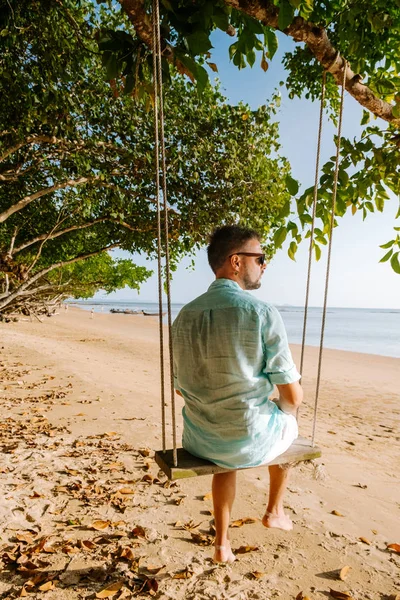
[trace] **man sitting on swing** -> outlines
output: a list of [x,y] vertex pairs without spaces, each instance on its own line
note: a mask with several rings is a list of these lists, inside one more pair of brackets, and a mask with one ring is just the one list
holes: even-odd
[[[230,470],[213,476],[212,488],[216,534],[214,561],[219,562],[231,562],[235,559],[228,537],[229,522],[236,489],[236,469],[257,466],[268,463],[287,450],[298,435],[295,413],[303,398],[302,388],[299,383],[300,376],[293,362],[281,316],[275,307],[253,297],[247,290],[259,289],[266,266],[265,257],[260,244],[260,235],[253,230],[234,225],[217,228],[211,236],[207,251],[209,263],[216,276],[208,291],[185,306],[180,312],[173,325],[173,340],[175,387],[185,400],[183,440],[183,447],[193,455],[206,459]],[[293,526],[283,507],[283,497],[287,484],[288,470],[276,465],[269,467],[270,480],[269,501],[262,521],[265,526],[291,530]],[[269,400],[275,384],[279,389],[279,401]]]

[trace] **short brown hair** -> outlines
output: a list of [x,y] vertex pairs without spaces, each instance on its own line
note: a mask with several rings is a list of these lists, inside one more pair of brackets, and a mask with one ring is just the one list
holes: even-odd
[[208,261],[211,268],[215,274],[223,265],[228,256],[241,248],[244,243],[252,239],[256,239],[261,242],[261,236],[256,230],[236,225],[225,225],[214,230],[210,236],[207,251]]

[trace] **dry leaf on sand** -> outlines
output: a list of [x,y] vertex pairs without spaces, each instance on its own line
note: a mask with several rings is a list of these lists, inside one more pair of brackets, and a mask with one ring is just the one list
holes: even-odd
[[245,518],[240,519],[232,522],[230,525],[231,528],[241,527],[246,524],[251,524],[257,522],[257,519],[249,517],[245,517]]
[[304,596],[302,591],[296,596],[296,600],[311,600],[309,596]]
[[136,526],[131,532],[131,534],[133,537],[146,538],[146,530],[141,526]]
[[34,539],[34,538],[31,533],[27,532],[27,533],[16,534],[16,538],[18,541],[28,543],[28,544],[33,543]]
[[204,534],[191,532],[191,537],[193,542],[200,545],[205,546],[211,546],[214,542],[214,541],[213,537]]
[[331,513],[332,514],[336,516],[343,517],[344,515],[338,511],[336,510],[332,510]]
[[366,538],[362,536],[360,538],[359,536],[359,541],[360,541],[365,544],[367,545],[371,545],[371,542]]
[[197,529],[202,523],[202,520],[198,523],[196,523],[192,520],[188,521],[189,522],[184,523],[180,521],[177,521],[174,526],[176,528],[185,530],[189,531]]
[[400,544],[394,543],[392,544],[387,545],[387,549],[395,552],[396,553],[400,553]]
[[206,501],[212,499],[212,492],[210,492],[206,494],[203,497],[203,501]]
[[103,530],[110,526],[110,521],[97,520],[93,522],[90,527],[93,529],[98,530]]
[[251,579],[261,579],[265,574],[265,572],[255,571],[248,573],[248,577]]
[[38,589],[43,592],[48,591],[55,589],[55,586],[53,581],[49,581],[40,586],[39,587]]
[[123,587],[123,581],[119,581],[112,584],[97,593],[96,594],[96,598],[111,598],[116,595],[119,590]]
[[121,494],[128,495],[134,494],[135,492],[132,488],[126,487],[124,487],[120,489],[117,491]]
[[329,592],[332,597],[338,600],[354,600],[352,596],[349,593],[345,592],[338,591],[331,589],[330,588],[330,592]]
[[184,500],[187,496],[185,495],[179,497],[174,499],[174,502],[176,505],[180,505]]
[[144,566],[143,568],[146,572],[151,574],[154,575],[158,574],[161,570],[165,568],[166,565],[163,565],[159,567],[148,566]]
[[179,571],[172,576],[172,579],[187,579],[191,577],[192,577],[193,573],[190,569],[186,568],[185,570]]
[[151,452],[148,448],[141,448],[143,449],[139,449],[138,451],[141,456],[146,457],[150,456]]
[[142,477],[141,481],[148,483],[153,483],[153,477],[149,474],[147,474]]
[[120,548],[119,554],[119,558],[124,559],[125,559],[132,562],[136,560],[136,558],[134,554],[132,549],[129,547],[122,547],[124,548]]
[[235,550],[233,550],[233,553],[236,554],[243,554],[251,552],[258,551],[259,549],[259,548],[255,546],[251,546],[245,545],[247,546],[241,546]]
[[343,582],[347,576],[349,571],[351,568],[350,566],[346,565],[340,570],[339,575],[339,577]]
[[97,548],[97,544],[89,540],[80,540],[79,543],[80,547],[85,550],[93,550],[93,549]]

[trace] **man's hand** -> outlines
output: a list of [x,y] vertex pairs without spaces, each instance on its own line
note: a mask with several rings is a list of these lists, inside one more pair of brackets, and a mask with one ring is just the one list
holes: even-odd
[[292,414],[296,414],[296,412],[303,400],[303,390],[299,382],[295,382],[290,384],[278,385],[277,386],[279,393],[279,400],[276,402],[278,406],[283,412]]

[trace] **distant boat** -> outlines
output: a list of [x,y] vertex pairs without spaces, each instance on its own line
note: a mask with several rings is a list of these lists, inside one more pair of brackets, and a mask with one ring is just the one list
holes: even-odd
[[143,312],[139,310],[125,309],[121,309],[111,308],[110,311],[111,313],[116,314],[140,314]]
[[[150,313],[148,312],[142,311],[143,315],[146,316],[160,316],[160,313],[156,313],[154,312]],[[162,315],[163,316],[167,313],[163,312]]]

